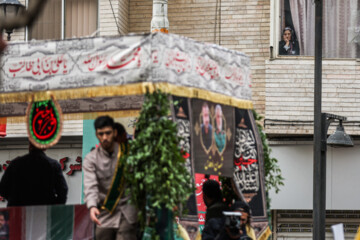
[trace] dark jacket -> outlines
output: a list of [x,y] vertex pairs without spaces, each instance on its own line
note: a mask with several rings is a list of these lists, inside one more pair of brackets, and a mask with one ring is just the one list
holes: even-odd
[[12,161],[7,168],[0,182],[0,195],[8,201],[8,206],[42,205],[59,204],[64,204],[67,198],[68,188],[62,172],[60,164],[57,161],[46,156],[44,152],[39,150],[34,150],[28,154],[17,158]]
[[225,221],[225,217],[220,217],[222,218],[213,218],[206,222],[202,235],[202,240],[253,240],[247,234],[245,226],[242,230],[243,233],[238,238],[230,237],[228,232],[226,230]]
[[207,207],[205,225],[202,234],[202,240],[213,240],[220,232],[223,229],[225,220],[223,213],[223,211],[228,211],[229,209],[224,203],[220,202],[215,202],[215,203]]
[[283,40],[279,42],[279,55],[299,55],[300,51],[299,45],[298,41],[290,41],[290,45],[289,43],[290,48],[286,50],[284,46],[286,44],[284,40]]
[[220,218],[224,216],[223,213],[223,211],[227,211],[230,209],[224,203],[220,202],[216,202],[207,207],[205,219],[206,222],[212,218]]

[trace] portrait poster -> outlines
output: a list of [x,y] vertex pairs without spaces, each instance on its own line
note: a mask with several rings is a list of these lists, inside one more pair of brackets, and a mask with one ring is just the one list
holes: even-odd
[[192,112],[193,152],[195,173],[201,173],[211,175],[225,176],[232,177],[233,173],[233,152],[234,146],[233,142],[234,120],[234,116],[233,107],[223,105],[207,101],[196,99],[192,99]]
[[257,218],[266,218],[266,203],[264,189],[264,179],[262,166],[263,164],[262,143],[257,131],[257,127],[251,110],[235,109],[235,121],[236,125],[234,157],[234,181],[235,183],[245,199],[249,204],[251,208],[254,220]]

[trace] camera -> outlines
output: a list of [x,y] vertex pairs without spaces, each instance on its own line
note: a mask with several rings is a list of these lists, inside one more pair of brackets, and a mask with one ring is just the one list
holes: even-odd
[[229,239],[246,240],[253,240],[248,236],[246,234],[245,224],[242,224],[241,222],[241,218],[242,214],[239,212],[223,212],[223,214],[225,217],[225,222],[224,226],[228,235],[231,238]]
[[239,212],[230,212],[224,211],[223,214],[225,217],[225,227],[229,230],[229,234],[235,236],[240,234],[241,227],[241,215],[243,215]]

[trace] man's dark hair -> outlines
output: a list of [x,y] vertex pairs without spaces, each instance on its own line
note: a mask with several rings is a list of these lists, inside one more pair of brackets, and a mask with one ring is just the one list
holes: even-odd
[[249,214],[250,214],[250,209],[249,205],[245,202],[238,200],[232,205],[231,209],[234,211],[237,210],[243,211]]
[[251,211],[250,206],[246,202],[239,200],[238,200],[232,205],[231,210],[234,211],[239,211],[244,212],[248,214],[247,219],[247,224],[251,225]]
[[98,117],[95,121],[94,124],[95,129],[100,129],[106,127],[110,127],[114,128],[114,122],[113,118],[112,118],[109,116],[102,116]]
[[213,200],[215,200],[215,202],[222,201],[222,193],[220,189],[220,186],[218,182],[214,180],[206,180],[208,181],[204,182],[202,189],[203,190],[203,194],[209,198]]
[[118,130],[117,131],[118,136],[120,136],[124,134],[125,132],[126,134],[126,131],[123,125],[119,123],[116,122],[114,125],[114,129]]

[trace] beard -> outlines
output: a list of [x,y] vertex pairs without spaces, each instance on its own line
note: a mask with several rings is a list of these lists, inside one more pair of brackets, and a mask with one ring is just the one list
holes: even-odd
[[106,140],[101,143],[102,148],[108,152],[112,152],[113,151],[113,147],[114,141],[108,141]]

